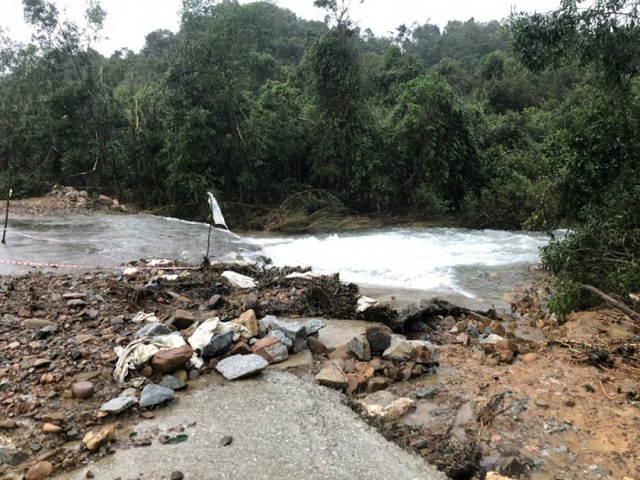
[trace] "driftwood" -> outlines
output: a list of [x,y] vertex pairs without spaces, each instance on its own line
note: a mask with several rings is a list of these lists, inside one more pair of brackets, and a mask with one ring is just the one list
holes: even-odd
[[635,321],[640,323],[640,314],[625,304],[619,301],[608,295],[602,291],[593,286],[584,284],[580,284],[581,288],[599,297],[612,307],[620,311]]

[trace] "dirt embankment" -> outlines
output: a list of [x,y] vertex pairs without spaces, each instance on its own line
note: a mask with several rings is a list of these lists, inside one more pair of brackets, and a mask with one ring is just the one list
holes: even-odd
[[[85,191],[77,190],[72,187],[55,187],[47,196],[10,201],[10,215],[24,215],[45,216],[62,215],[78,213],[131,213],[136,211],[133,207],[121,205],[118,200],[102,195],[92,196]],[[6,207],[6,200],[0,202],[2,212]]]

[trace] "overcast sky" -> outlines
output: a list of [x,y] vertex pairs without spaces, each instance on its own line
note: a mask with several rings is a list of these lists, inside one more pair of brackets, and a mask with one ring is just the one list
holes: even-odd
[[[403,23],[409,26],[415,22],[422,23],[429,22],[443,26],[450,20],[467,20],[472,17],[479,21],[500,20],[508,17],[511,10],[547,12],[558,7],[561,0],[367,0],[361,5],[358,0],[352,0],[352,17],[362,29],[370,28],[378,36],[384,36]],[[107,56],[125,46],[137,52],[143,45],[146,34],[157,29],[169,29],[174,31],[178,30],[181,0],[100,0],[108,14],[103,36],[107,37],[94,47]],[[21,0],[0,0],[0,26],[8,31],[12,38],[25,42],[29,40],[29,31],[23,20]],[[279,6],[290,9],[302,18],[322,20],[325,12],[313,7],[313,0],[274,0]],[[54,0],[61,11],[65,9],[69,17],[80,22],[85,8],[85,0]],[[241,0],[242,4],[249,0]]]

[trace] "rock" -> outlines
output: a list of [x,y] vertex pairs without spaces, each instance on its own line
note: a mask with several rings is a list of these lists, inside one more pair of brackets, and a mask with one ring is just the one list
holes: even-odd
[[88,450],[93,451],[97,450],[104,445],[116,438],[115,425],[110,424],[104,426],[98,430],[88,432],[83,439],[83,443]]
[[3,430],[12,430],[18,427],[17,423],[12,419],[7,419],[1,422],[0,423],[0,429]]
[[306,329],[304,325],[299,323],[289,322],[277,320],[271,325],[271,330],[279,330],[283,332],[286,336],[292,340],[299,338],[306,338]]
[[348,384],[347,387],[347,393],[355,393],[359,391],[362,385],[366,384],[366,379],[363,375],[357,374],[346,374]]
[[426,399],[430,398],[434,396],[438,393],[440,387],[436,386],[430,386],[432,387],[423,388],[419,389],[414,392],[414,395],[419,399]]
[[175,311],[173,318],[173,325],[179,330],[183,330],[190,327],[196,321],[194,316],[191,312],[184,310],[179,309]]
[[20,464],[29,458],[29,455],[25,452],[20,451],[12,448],[0,448],[0,464],[6,464],[12,466],[16,466]]
[[393,336],[390,345],[383,353],[383,358],[393,361],[398,362],[403,362],[408,361],[411,357],[413,353],[413,345],[407,340],[400,336]]
[[100,411],[116,415],[138,404],[138,399],[134,396],[119,396],[105,403],[100,407]]
[[139,338],[146,336],[153,336],[169,334],[172,331],[164,324],[160,323],[152,323],[145,326],[138,331],[135,336]]
[[53,471],[53,466],[50,462],[46,461],[39,461],[29,469],[25,477],[25,480],[44,480],[50,477]]
[[87,305],[87,304],[84,300],[80,299],[72,299],[68,301],[67,302],[67,306],[71,308],[77,308],[82,307]]
[[304,350],[308,349],[308,345],[307,340],[306,338],[297,338],[293,340],[293,344],[291,348],[292,353],[297,353]]
[[9,314],[4,314],[1,319],[2,323],[6,325],[11,325],[16,326],[20,324],[20,322],[19,318],[13,315]]
[[307,337],[308,346],[312,353],[316,355],[323,355],[328,353],[327,347],[319,340],[313,337]]
[[201,356],[205,359],[209,359],[218,357],[222,355],[231,350],[233,343],[233,332],[229,331],[222,334],[214,335],[209,342],[204,348]]
[[396,398],[391,394],[385,391],[380,391],[369,395],[361,402],[365,412],[370,416],[382,418],[391,421],[396,421],[403,417],[407,412],[415,408],[415,402],[407,397],[400,398]]
[[23,321],[20,325],[24,328],[39,330],[46,327],[52,326],[57,327],[55,323],[42,319],[37,319],[28,319]]
[[527,470],[527,465],[523,462],[517,457],[512,456],[504,459],[501,463],[498,469],[499,473],[508,477],[516,478],[520,478],[520,475],[525,474]]
[[370,346],[371,352],[375,353],[382,352],[390,347],[391,343],[392,333],[391,329],[385,326],[373,326],[367,328],[365,332],[365,336]]
[[383,390],[387,389],[390,383],[390,380],[384,377],[374,377],[368,381],[366,389],[367,393],[372,393]]
[[385,366],[384,362],[379,358],[374,358],[369,362],[369,366],[376,372],[383,370],[384,370]]
[[347,377],[341,368],[336,363],[332,362],[324,368],[316,375],[315,380],[321,385],[338,389],[345,389],[348,385],[348,381]]
[[257,341],[251,348],[253,353],[262,357],[266,360],[270,362],[272,360],[266,352],[266,349],[276,344],[281,343],[279,339],[274,336],[268,336],[264,338]]
[[506,330],[505,329],[500,322],[493,320],[489,325],[490,330],[491,329],[492,333],[496,334],[502,337],[506,334]]
[[227,446],[231,444],[233,441],[233,437],[229,436],[225,436],[220,440],[220,444],[223,446]]
[[181,390],[187,387],[186,383],[176,377],[171,375],[166,375],[159,384],[162,387],[170,389],[175,391],[177,390]]
[[188,373],[184,370],[179,370],[173,374],[176,378],[183,382],[186,382],[188,379]]
[[324,321],[317,319],[311,319],[304,323],[306,334],[307,338],[308,337],[317,333],[322,329],[326,327],[326,323]]
[[232,323],[242,325],[247,329],[252,338],[259,334],[259,327],[257,319],[254,310],[250,309],[241,314],[240,317],[232,321]]
[[80,399],[85,399],[89,398],[94,394],[95,390],[94,383],[87,381],[83,382],[79,382],[75,383],[72,387],[73,396]]
[[526,365],[532,364],[538,360],[538,354],[531,352],[521,357],[521,362]]
[[162,404],[176,398],[173,390],[161,386],[159,385],[152,384],[145,386],[141,394],[140,406],[145,408]]
[[277,317],[276,317],[272,315],[267,315],[259,321],[259,335],[264,336],[271,330],[273,324],[277,321]]
[[414,347],[412,355],[410,360],[413,362],[426,365],[429,365],[437,361],[438,358],[437,349],[434,344],[428,346],[422,343],[417,344],[413,342],[410,342]]
[[371,360],[371,349],[368,341],[365,335],[361,335],[353,338],[349,343],[349,349],[355,354],[358,359],[365,361]]
[[221,295],[215,294],[209,300],[207,304],[207,305],[210,310],[215,308],[217,306],[221,299],[222,298]]
[[237,355],[223,359],[215,367],[218,372],[222,374],[225,379],[230,380],[245,378],[249,376],[254,375],[260,372],[269,365],[268,361],[256,354],[251,354],[249,355]]
[[224,358],[235,355],[247,355],[253,353],[251,347],[243,342],[239,342],[233,346],[222,358]]
[[178,471],[173,471],[170,476],[170,480],[182,480],[184,479],[184,475],[182,472]]
[[[259,303],[259,301],[258,296],[254,293],[250,293],[247,297],[247,298],[243,306],[243,307],[246,311],[251,310],[253,310],[258,307]],[[256,319],[256,323],[257,325],[257,321]]]
[[190,360],[193,355],[193,351],[190,345],[186,344],[177,348],[161,350],[154,355],[151,360],[151,365],[153,369],[161,373],[172,373],[184,367],[185,363]]
[[497,349],[502,350],[508,350],[514,353],[516,353],[518,350],[517,344],[511,340],[507,339],[501,339],[503,340],[498,340],[495,345]]
[[514,357],[514,353],[510,350],[501,350],[499,354],[499,358],[500,362],[506,363],[510,363],[513,361]]
[[35,333],[34,338],[36,340],[42,340],[47,338],[51,335],[58,332],[58,328],[55,326],[47,326],[40,329]]
[[370,366],[368,362],[359,362],[355,364],[355,371],[360,374],[362,375],[368,380],[374,376],[374,369]]
[[286,346],[280,342],[278,342],[264,349],[264,351],[271,359],[270,363],[279,363],[288,360],[288,350]]
[[46,367],[50,365],[51,361],[50,359],[46,358],[42,358],[34,360],[31,366],[37,369],[38,368]]
[[549,405],[547,401],[541,398],[537,398],[534,403],[535,403],[535,405],[541,408],[545,409],[549,407]]
[[283,333],[282,331],[278,330],[273,330],[266,336],[276,338],[282,343],[291,351],[293,351],[293,348],[294,342]]
[[45,423],[42,427],[42,431],[46,433],[59,433],[63,431],[63,428],[57,425],[50,423]]
[[512,480],[511,478],[507,477],[506,477],[495,472],[488,472],[486,475],[485,480]]
[[99,370],[95,370],[93,371],[85,372],[81,373],[76,376],[76,381],[78,382],[89,381],[97,378],[103,373]]

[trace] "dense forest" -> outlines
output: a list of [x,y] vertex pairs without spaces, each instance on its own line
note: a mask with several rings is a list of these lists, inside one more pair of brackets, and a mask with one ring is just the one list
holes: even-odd
[[179,32],[160,30],[149,33],[140,53],[122,49],[105,58],[90,47],[99,35],[106,14],[97,0],[89,0],[84,26],[63,19],[53,4],[45,0],[23,0],[25,18],[35,31],[30,45],[17,44],[0,32],[0,180],[6,180],[12,166],[14,191],[21,197],[43,193],[56,183],[73,185],[182,217],[207,218],[206,191],[214,192],[226,208],[246,207],[242,212],[281,207],[306,215],[339,211],[418,221],[453,221],[466,227],[547,230],[565,226],[572,229],[565,240],[552,243],[544,252],[546,265],[566,278],[564,294],[556,297],[558,311],[573,303],[583,282],[623,296],[640,291],[640,36],[638,0],[564,1],[554,13],[513,15],[507,22],[450,21],[443,29],[431,24],[399,25],[394,36],[379,37],[351,22],[348,11],[340,0],[315,0],[314,4],[327,12],[326,22],[307,21],[266,1],[240,5],[237,1],[184,0]]

